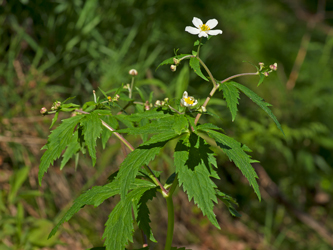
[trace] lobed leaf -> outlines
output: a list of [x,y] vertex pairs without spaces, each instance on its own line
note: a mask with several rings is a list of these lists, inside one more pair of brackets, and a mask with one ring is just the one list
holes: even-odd
[[198,76],[199,76],[203,79],[207,81],[209,81],[203,74],[201,71],[200,66],[200,62],[198,58],[196,57],[191,57],[190,62],[190,66]]
[[55,160],[59,158],[63,150],[65,150],[68,145],[73,137],[72,137],[74,129],[81,119],[85,117],[84,115],[79,115],[63,120],[62,122],[57,128],[53,130],[49,136],[47,144],[41,149],[46,149],[41,159],[41,164],[40,162],[38,177],[39,182],[40,186],[44,173],[46,173],[49,167]]
[[66,150],[62,157],[63,157],[63,161],[62,159],[60,169],[61,171],[63,168],[72,156],[78,152],[80,148],[80,144],[78,140],[78,131],[75,131],[75,132],[70,140]]
[[85,119],[82,119],[81,124],[83,127],[83,132],[86,146],[87,146],[89,154],[91,157],[93,166],[95,165],[96,161],[96,151],[95,146],[96,148],[96,142],[97,138],[99,138],[102,131],[102,124],[100,118],[99,111],[97,110],[85,115]]
[[217,173],[211,173],[212,169],[209,162],[210,156],[214,154],[209,148],[209,146],[203,139],[192,133],[187,139],[179,141],[176,146],[174,156],[174,162],[176,167],[176,171],[180,186],[183,186],[184,191],[186,192],[190,201],[194,198],[194,202],[199,207],[204,215],[206,215],[213,225],[220,228],[213,211],[214,204],[213,202],[217,203],[215,191],[216,186],[210,178],[212,176],[217,176]]
[[260,97],[252,91],[243,85],[236,82],[231,81],[230,83],[236,87],[240,90],[246,95],[254,102],[266,112],[273,120],[278,128],[283,134],[284,136],[284,133],[280,124],[275,116],[272,112],[268,107],[269,106],[271,106],[272,105],[266,102]]
[[[106,116],[101,116],[100,119],[101,119],[110,126],[112,127],[110,128],[117,129],[118,127],[118,122],[113,116],[109,115],[104,115]],[[102,135],[101,133],[102,143],[103,149],[105,149],[106,144],[112,134],[112,132],[108,129],[106,127],[102,126]]]
[[223,91],[224,99],[226,100],[227,104],[228,107],[232,115],[232,121],[234,121],[237,113],[237,105],[240,103],[238,102],[239,96],[239,92],[237,88],[229,82],[226,82],[221,84],[219,89]]
[[134,229],[133,225],[132,208],[133,204],[135,207],[143,194],[150,189],[156,187],[155,185],[147,181],[144,181],[149,184],[137,188],[127,194],[125,199],[122,199],[115,207],[111,213],[106,223],[106,227],[103,235],[103,239],[105,239],[105,244],[106,250],[123,250],[128,242],[129,241],[133,242],[132,236]]
[[247,179],[257,195],[260,201],[261,197],[259,187],[256,180],[258,177],[251,164],[256,161],[251,159],[251,157],[245,153],[242,147],[242,144],[238,142],[232,138],[225,135],[219,132],[213,130],[207,129],[200,129],[205,132],[212,138],[216,141],[217,145],[221,148],[224,153],[226,153],[230,160],[234,162],[236,166],[240,169],[243,174]]

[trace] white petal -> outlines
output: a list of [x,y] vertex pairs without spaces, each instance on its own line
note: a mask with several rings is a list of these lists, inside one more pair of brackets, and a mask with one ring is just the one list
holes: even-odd
[[192,22],[195,27],[200,28],[198,27],[204,23],[202,22],[201,19],[194,17],[192,21]]
[[202,31],[201,31],[198,36],[201,37],[208,37],[208,34],[206,32]]
[[210,35],[215,35],[222,34],[222,30],[209,30],[208,33]]
[[183,98],[187,98],[188,96],[188,95],[187,91],[184,91],[183,94]]
[[210,29],[212,29],[217,26],[218,22],[216,19],[211,19],[207,21],[206,24]]
[[200,30],[196,28],[189,26],[188,25],[185,29],[185,31],[189,32],[191,34],[196,35],[200,33]]
[[198,101],[196,99],[192,105],[193,106],[197,105]]

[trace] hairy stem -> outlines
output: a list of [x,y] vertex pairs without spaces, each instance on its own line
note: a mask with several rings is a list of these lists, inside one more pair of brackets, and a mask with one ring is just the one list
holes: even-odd
[[172,195],[171,195],[164,197],[166,198],[168,214],[168,221],[167,234],[165,246],[164,250],[171,250],[172,240],[173,240],[174,222],[174,207],[172,197]]

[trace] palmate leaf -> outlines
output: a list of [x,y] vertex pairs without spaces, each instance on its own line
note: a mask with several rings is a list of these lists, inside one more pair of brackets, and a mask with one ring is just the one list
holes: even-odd
[[207,81],[210,81],[207,79],[208,78],[204,76],[202,72],[201,72],[199,59],[195,57],[191,57],[190,62],[190,66],[198,76],[199,76],[203,79]]
[[[174,162],[176,167],[176,171],[180,185],[187,194],[190,201],[194,198],[194,202],[208,218],[215,227],[220,228],[213,211],[214,204],[213,202],[217,203],[217,199],[215,191],[216,186],[210,178],[212,176],[217,176],[217,173],[212,173],[209,171],[215,171],[209,166],[212,162],[208,161],[212,159],[213,153],[203,139],[192,133],[187,139],[179,141],[176,146],[174,156]],[[213,162],[214,166],[217,162]]]
[[141,120],[146,118],[150,120],[155,119],[159,119],[169,115],[163,113],[162,111],[151,110],[140,113],[135,113],[124,117],[124,119],[134,122],[137,122]]
[[149,214],[149,210],[147,204],[148,201],[153,199],[156,195],[156,189],[150,189],[143,194],[138,204],[137,222],[139,227],[144,233],[151,241],[156,242],[149,224],[150,223]]
[[143,181],[146,183],[145,186],[138,187],[127,194],[125,199],[122,199],[115,207],[111,213],[106,223],[106,227],[103,235],[103,239],[105,239],[105,244],[106,250],[123,250],[128,242],[129,241],[133,242],[132,235],[134,230],[132,212],[132,205],[136,206],[140,199],[143,194],[150,189],[155,188],[157,185],[147,181]]
[[[78,198],[74,200],[74,204],[71,207],[60,220],[55,227],[54,227],[49,235],[49,238],[53,236],[61,225],[65,222],[70,220],[74,214],[78,212],[82,208],[86,205],[93,205],[97,207],[107,199],[114,196],[119,194],[120,189],[119,187],[119,183],[114,181],[103,186],[96,186],[82,194]],[[152,188],[156,186],[150,182],[140,179],[136,179],[134,183],[131,185],[130,189],[151,187]]]
[[116,178],[119,181],[121,190],[120,195],[121,193],[121,199],[124,199],[129,189],[129,185],[134,181],[140,167],[146,165],[155,158],[155,157],[169,140],[170,140],[177,136],[177,134],[168,132],[162,133],[155,136],[150,139],[155,143],[151,143],[150,140],[141,145],[129,154],[125,159],[120,166],[119,172]]
[[95,111],[94,111],[89,114],[85,115],[85,118],[80,122],[83,127],[83,130],[85,142],[88,149],[89,154],[91,157],[93,166],[95,165],[96,161],[96,151],[95,146],[96,148],[96,142],[97,138],[99,138],[102,131],[102,123],[100,119],[99,111],[97,110]]
[[[118,127],[118,122],[113,116],[109,115],[107,115],[99,117],[110,126],[112,127],[110,128],[117,129]],[[112,132],[110,130],[103,126],[102,129],[102,135],[101,133],[102,140],[102,144],[104,150],[106,145],[106,144],[112,134]]]
[[78,131],[75,131],[75,132],[70,140],[65,152],[62,157],[63,157],[63,161],[62,159],[60,169],[61,171],[63,168],[72,156],[78,152],[80,148],[80,144],[78,140]]
[[225,99],[227,103],[227,105],[232,115],[232,121],[234,121],[237,113],[237,105],[240,103],[238,102],[239,96],[239,90],[233,85],[229,82],[226,82],[221,84],[219,89],[223,91],[223,94]]
[[254,102],[266,112],[273,120],[278,128],[283,134],[284,136],[284,133],[280,124],[275,116],[272,112],[268,107],[272,105],[266,102],[260,97],[252,91],[243,85],[236,82],[230,81],[231,84],[236,87],[240,90],[246,95]]
[[59,158],[63,150],[65,150],[72,138],[74,129],[80,120],[84,118],[84,115],[79,115],[63,120],[62,122],[57,128],[53,130],[49,136],[48,143],[41,149],[46,149],[41,159],[41,164],[40,162],[38,177],[39,183],[41,186],[42,177],[49,167],[54,161]]
[[243,174],[247,179],[257,195],[260,201],[261,197],[259,187],[256,180],[258,177],[251,164],[252,163],[257,161],[251,159],[251,157],[245,153],[243,149],[241,144],[235,140],[219,132],[213,130],[207,129],[200,129],[207,133],[210,137],[216,141],[217,145],[221,148],[224,153],[226,153],[230,160],[234,162],[236,166],[240,169]]

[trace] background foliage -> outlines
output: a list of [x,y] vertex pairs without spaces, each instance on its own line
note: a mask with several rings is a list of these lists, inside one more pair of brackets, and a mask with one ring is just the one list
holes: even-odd
[[[33,0],[7,1],[2,0],[0,6],[0,215],[0,249],[40,249],[40,247],[60,249],[59,241],[65,242],[69,248],[81,249],[101,244],[102,230],[108,214],[114,206],[111,199],[97,213],[89,207],[78,214],[71,223],[64,225],[63,232],[50,241],[35,240],[45,236],[81,189],[86,190],[96,183],[104,184],[109,175],[117,169],[124,157],[119,152],[120,144],[112,137],[105,150],[99,152],[95,169],[89,159],[79,159],[76,172],[73,161],[59,173],[60,161],[47,173],[41,188],[36,185],[41,146],[45,144],[50,118],[39,117],[39,111],[42,106],[49,108],[54,100],[75,96],[77,104],[91,99],[92,90],[100,87],[105,90],[117,87],[130,81],[128,70],[135,67],[139,72],[137,84],[146,90],[145,94],[154,91],[154,98],[179,98],[185,89],[196,98],[204,98],[210,89],[202,79],[189,72],[188,64],[184,63],[173,74],[166,65],[154,71],[161,61],[172,56],[175,48],[181,53],[189,53],[196,38],[184,31],[194,16],[207,20],[215,17],[219,22],[217,29],[223,29],[223,34],[212,39],[203,47],[201,56],[217,79],[221,80],[233,74],[256,70],[251,65],[241,61],[278,63],[278,74],[271,76],[257,89],[257,77],[241,78],[239,81],[255,91],[273,105],[272,110],[284,128],[285,138],[266,114],[241,94],[239,111],[234,122],[221,94],[208,109],[221,118],[205,118],[222,126],[228,135],[234,136],[253,150],[252,156],[261,162],[254,165],[258,173],[263,202],[258,202],[254,192],[225,156],[218,159],[221,180],[215,182],[239,201],[242,219],[231,218],[220,203],[216,212],[222,231],[214,230],[193,204],[186,205],[186,199],[181,192],[177,200],[175,243],[198,249],[332,249],[333,213],[331,198],[333,194],[333,139],[332,58],[333,34],[333,2],[321,0],[275,1],[181,1],[170,0],[124,1],[67,0],[49,1]],[[153,229],[157,240],[163,238],[164,214],[164,205],[154,201],[151,208]],[[170,156],[166,148],[155,164],[155,170],[169,171]]]

